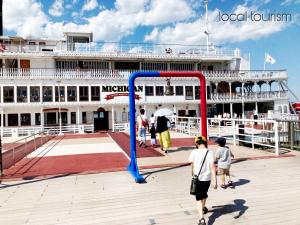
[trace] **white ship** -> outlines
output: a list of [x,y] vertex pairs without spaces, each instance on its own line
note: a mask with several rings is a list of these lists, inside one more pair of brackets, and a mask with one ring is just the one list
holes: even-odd
[[[1,136],[5,133],[5,129],[22,127],[38,130],[48,127],[61,125],[69,127],[74,126],[92,130],[112,130],[120,124],[128,123],[128,76],[135,71],[202,71],[207,81],[207,91],[208,117],[215,117],[219,115],[235,118],[265,117],[270,110],[275,110],[281,114],[287,114],[289,110],[288,92],[284,88],[289,76],[285,70],[275,71],[254,71],[250,69],[249,59],[243,57],[239,49],[229,49],[212,46],[157,45],[145,44],[94,43],[92,33],[71,33],[64,33],[64,40],[33,39],[18,37],[0,37],[3,43],[1,47],[0,92]],[[199,116],[199,85],[197,80],[184,78],[171,78],[170,82],[160,78],[153,79],[138,79],[136,83],[137,105],[146,109],[148,116],[160,107],[171,108],[177,116],[184,116],[195,117]]]

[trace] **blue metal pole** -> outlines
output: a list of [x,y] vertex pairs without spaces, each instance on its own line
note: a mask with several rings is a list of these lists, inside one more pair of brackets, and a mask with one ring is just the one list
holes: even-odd
[[128,167],[128,171],[132,174],[135,179],[136,183],[141,183],[145,181],[143,177],[140,175],[137,163],[136,154],[136,134],[135,113],[135,87],[134,83],[136,78],[139,77],[159,77],[160,73],[158,72],[135,72],[130,75],[129,80],[129,99],[130,119],[130,163]]

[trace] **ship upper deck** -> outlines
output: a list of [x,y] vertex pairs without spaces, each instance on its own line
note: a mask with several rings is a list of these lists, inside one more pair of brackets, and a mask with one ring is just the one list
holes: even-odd
[[27,43],[13,43],[9,42],[3,46],[4,50],[1,55],[5,57],[15,57],[16,55],[20,55],[30,57],[39,56],[62,57],[80,57],[110,59],[133,59],[178,60],[182,61],[197,60],[212,60],[216,61],[231,60],[235,58],[240,58],[240,49],[232,49],[215,46],[188,45],[170,44],[131,43],[127,43],[101,42],[97,43],[93,42],[89,43],[77,43],[55,42],[49,43],[38,41],[32,41]]

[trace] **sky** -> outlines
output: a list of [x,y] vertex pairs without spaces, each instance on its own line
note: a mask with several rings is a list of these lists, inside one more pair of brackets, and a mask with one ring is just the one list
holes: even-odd
[[[206,44],[205,27],[205,8],[202,0],[3,0],[3,15],[4,35],[18,35],[24,37],[40,37],[52,39],[62,38],[62,32],[69,31],[93,32],[94,41],[145,43],[189,44],[202,45]],[[267,64],[265,68],[271,70],[284,69],[288,71],[289,78],[288,83],[291,90],[300,98],[300,15],[300,0],[209,0],[208,10],[210,42],[223,47],[240,48],[243,54],[251,57],[251,70],[263,70],[265,51],[276,60],[275,64]],[[271,14],[278,15],[290,15],[289,20],[285,21],[276,21],[267,17]],[[231,21],[226,21],[226,15],[232,15]],[[235,21],[237,14],[240,21]],[[266,21],[262,21],[259,16],[263,17]],[[251,13],[258,16],[250,17]]]

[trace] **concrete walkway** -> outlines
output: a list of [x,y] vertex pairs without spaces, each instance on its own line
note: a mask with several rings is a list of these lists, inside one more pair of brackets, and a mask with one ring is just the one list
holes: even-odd
[[[190,167],[183,167],[146,170],[142,171],[147,180],[147,184],[136,184],[127,172],[121,172],[97,174],[64,176],[33,180],[13,182],[5,182],[0,185],[0,224],[7,225],[21,225],[25,224],[36,225],[152,225],[190,225],[197,224],[198,219],[194,197],[189,195],[189,187],[191,175]],[[272,224],[299,225],[300,217],[299,213],[300,209],[300,157],[298,153],[295,157],[243,161],[233,164],[232,171],[235,189],[217,190],[210,189],[208,204],[209,212],[206,217],[209,224],[227,225],[232,224],[255,225],[268,225]]]

